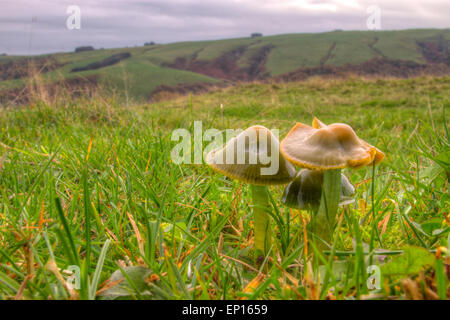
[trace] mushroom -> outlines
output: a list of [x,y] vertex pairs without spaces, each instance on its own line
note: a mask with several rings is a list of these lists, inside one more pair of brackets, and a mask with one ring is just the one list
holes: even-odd
[[383,152],[359,138],[349,125],[341,123],[326,125],[318,119],[314,118],[312,127],[298,122],[281,142],[280,150],[287,160],[298,166],[310,169],[323,171],[322,194],[313,229],[313,234],[320,237],[324,240],[330,241],[341,194],[342,179],[341,168],[360,168],[372,164],[377,164],[383,160],[385,156]]
[[[293,181],[290,182],[286,187],[282,198],[282,202],[289,207],[296,209],[301,209],[313,212],[317,211],[319,207],[322,193],[323,175],[323,171],[318,170],[302,169],[297,174]],[[341,174],[341,189],[339,205],[346,205],[354,201],[351,197],[355,194],[355,188],[344,174]]]
[[230,178],[249,184],[251,189],[253,204],[254,226],[254,242],[257,253],[257,259],[261,254],[265,256],[270,245],[270,228],[269,217],[267,212],[270,211],[267,185],[273,185],[286,184],[292,180],[296,172],[294,167],[291,163],[287,161],[279,151],[279,141],[270,130],[262,126],[252,126],[230,140],[222,147],[208,153],[206,157],[206,163],[214,170]]

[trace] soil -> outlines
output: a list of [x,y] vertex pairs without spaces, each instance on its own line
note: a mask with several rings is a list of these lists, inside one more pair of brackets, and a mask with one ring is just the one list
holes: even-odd
[[[348,64],[343,66],[322,65],[315,67],[303,67],[291,72],[275,77],[269,77],[263,72],[266,56],[257,63],[246,69],[240,69],[241,74],[240,81],[247,82],[256,80],[260,80],[274,82],[289,82],[302,81],[314,76],[337,78],[343,78],[351,76],[387,77],[406,78],[429,75],[438,76],[450,75],[450,66],[443,63],[438,63],[420,64],[412,61],[396,60],[392,60],[384,58],[375,58],[357,65],[352,65]],[[166,100],[178,95],[184,95],[190,93],[203,93],[209,91],[216,86],[203,83],[197,83],[193,84],[183,84],[175,86],[160,85],[152,94],[151,101]],[[203,69],[203,74],[207,74],[208,69]],[[234,82],[228,82],[231,86]],[[233,74],[238,75],[237,71]],[[334,49],[330,48],[330,52]]]
[[428,63],[443,63],[450,67],[450,58],[449,41],[445,40],[443,36],[441,35],[437,37],[429,39],[426,41],[417,41],[417,45],[418,45],[424,57]]
[[242,68],[237,65],[237,62],[245,52],[248,46],[240,46],[210,61],[201,60],[197,60],[198,52],[197,52],[189,58],[181,57],[175,59],[174,63],[164,64],[164,66],[182,70],[187,70],[216,78],[222,79],[235,82],[246,81],[252,81],[258,79],[262,79],[268,76],[265,72],[265,66],[267,58],[273,46],[269,45],[263,47],[254,54],[251,58],[251,63],[249,67]]
[[7,80],[18,79],[26,77],[36,72],[41,73],[45,73],[59,68],[63,66],[64,64],[57,62],[54,57],[43,57],[39,58],[32,58],[22,59],[14,61],[8,61],[0,64],[0,80]]
[[363,76],[391,77],[406,78],[428,75],[442,76],[450,74],[450,67],[447,65],[442,63],[426,64],[420,64],[412,61],[394,60],[383,58],[375,58],[357,65],[332,66],[326,65],[315,67],[303,67],[291,72],[272,78],[276,81],[301,81],[313,76],[324,76],[343,77],[352,75]]

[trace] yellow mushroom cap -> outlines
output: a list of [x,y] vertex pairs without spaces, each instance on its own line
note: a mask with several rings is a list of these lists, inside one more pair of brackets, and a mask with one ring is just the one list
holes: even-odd
[[[360,139],[361,142],[365,144],[369,147],[374,148],[376,149],[376,153],[374,158],[375,164],[377,164],[381,162],[385,157],[385,155],[382,151],[377,148],[373,146],[372,146],[363,140]],[[325,124],[317,118],[315,116],[312,123],[313,128],[318,129],[326,127],[327,125]]]
[[359,168],[371,164],[375,161],[376,164],[383,160],[385,155],[379,150],[358,137],[349,125],[341,123],[326,125],[316,118],[314,118],[312,127],[298,122],[294,127],[282,141],[280,148],[281,153],[293,164],[311,169],[328,170],[348,167],[353,168]]
[[[230,178],[251,184],[258,185],[270,185],[285,184],[292,180],[296,173],[296,171],[292,164],[287,161],[279,151],[279,141],[270,130],[262,126],[252,126],[230,140],[222,147],[209,152],[206,158],[206,163],[214,170]],[[278,166],[272,163],[271,159],[278,161]],[[273,151],[275,155],[271,157]]]

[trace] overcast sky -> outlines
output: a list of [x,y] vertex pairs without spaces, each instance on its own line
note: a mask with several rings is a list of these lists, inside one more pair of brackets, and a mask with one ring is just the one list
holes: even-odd
[[[322,32],[336,29],[351,30],[367,30],[368,6],[375,5],[381,9],[380,21],[382,30],[415,28],[450,28],[450,0],[361,0],[225,0],[103,0],[40,1],[36,0],[0,0],[0,53],[15,54],[32,54],[65,51],[72,51],[76,46],[91,45],[97,48],[122,47],[140,45],[148,41],[163,43],[198,40],[209,40],[226,38],[245,37],[254,32],[260,32],[266,35],[289,33]],[[71,5],[76,5],[80,8],[81,29],[68,29],[66,23],[69,16],[66,9]]]

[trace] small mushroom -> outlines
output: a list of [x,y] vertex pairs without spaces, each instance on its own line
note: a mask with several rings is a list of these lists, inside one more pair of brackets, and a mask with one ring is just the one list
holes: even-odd
[[[282,202],[289,207],[296,209],[301,209],[313,212],[317,211],[319,207],[322,193],[323,175],[323,171],[318,170],[302,169],[297,174],[293,181],[290,182],[286,187],[282,198]],[[341,174],[341,192],[339,205],[347,205],[355,200],[351,198],[355,193],[355,188],[344,174]]]
[[262,126],[252,126],[227,142],[224,146],[209,153],[206,158],[206,163],[214,170],[230,178],[250,184],[253,201],[254,227],[255,239],[254,241],[256,249],[265,256],[270,245],[270,227],[268,211],[270,210],[267,186],[272,185],[286,184],[292,180],[296,172],[294,166],[286,160],[279,151],[279,141],[270,130]]
[[[224,147],[213,150],[206,157],[206,163],[216,171],[232,179],[238,180],[249,184],[261,186],[285,184],[291,181],[296,172],[291,163],[287,161],[279,151],[279,141],[270,130],[262,126],[252,126],[227,142]],[[278,165],[277,169],[270,160],[276,160]],[[272,158],[272,152],[276,153]]]
[[358,137],[354,131],[349,125],[341,123],[326,125],[315,117],[311,127],[298,122],[281,142],[280,151],[291,163],[304,168],[323,171],[322,195],[319,208],[315,218],[313,233],[326,241],[330,241],[340,200],[342,181],[341,168],[360,168],[372,164],[377,164],[383,160],[385,156],[383,152]]

